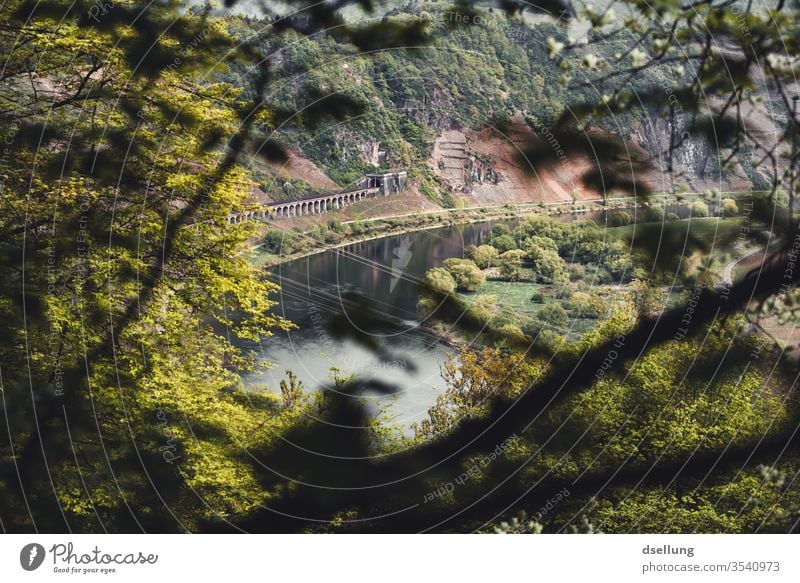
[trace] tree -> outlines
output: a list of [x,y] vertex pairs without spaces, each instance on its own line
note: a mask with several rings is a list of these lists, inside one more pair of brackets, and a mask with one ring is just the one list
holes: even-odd
[[535,245],[530,245],[525,256],[527,260],[532,266],[537,275],[537,282],[552,284],[561,284],[569,281],[569,277],[566,270],[566,265],[563,259],[556,253],[548,249],[543,249]]
[[463,349],[458,356],[450,356],[443,367],[443,376],[447,382],[447,392],[438,397],[436,403],[428,412],[428,418],[413,427],[419,439],[426,439],[434,437],[452,428],[454,424],[466,418],[482,414],[490,398],[501,395],[510,396],[517,395],[541,373],[541,366],[535,363],[529,363],[519,355],[506,356],[498,349],[488,348],[478,352]]
[[[273,312],[276,287],[240,252],[255,233],[251,224],[229,224],[228,215],[245,209],[254,184],[236,158],[250,143],[251,127],[264,120],[264,105],[248,103],[233,87],[204,73],[241,57],[223,21],[178,9],[173,2],[155,2],[145,10],[126,2],[117,3],[98,26],[86,16],[88,5],[55,0],[36,3],[13,1],[4,5],[0,41],[5,61],[0,93],[0,135],[16,127],[11,156],[3,162],[1,200],[5,208],[27,208],[22,214],[8,212],[2,220],[2,360],[8,363],[24,335],[30,367],[3,366],[3,389],[8,435],[0,441],[0,481],[4,486],[3,524],[13,530],[33,525],[48,532],[146,529],[165,531],[195,529],[206,511],[188,502],[195,495],[222,512],[242,512],[265,494],[248,463],[240,459],[235,443],[268,441],[265,431],[285,426],[287,419],[274,413],[274,398],[257,394],[246,404],[237,371],[251,368],[251,355],[235,345],[291,325]],[[260,103],[264,77],[256,70],[251,93]],[[22,320],[17,301],[21,284],[31,312]],[[13,449],[20,473],[9,483],[9,455]],[[191,429],[214,426],[211,434]],[[32,419],[38,419],[39,431],[31,431]]]
[[584,292],[576,291],[570,297],[567,303],[568,308],[576,317],[585,318],[596,318],[607,311],[607,307],[600,297]]
[[737,204],[735,199],[730,198],[726,198],[722,200],[722,212],[723,216],[730,217],[738,215],[739,211]]
[[534,236],[538,236],[556,241],[562,240],[568,227],[562,223],[548,217],[540,216],[534,216],[522,223],[515,231],[515,235],[518,239],[523,241]]
[[511,235],[507,234],[502,235],[493,237],[491,240],[491,245],[497,249],[501,253],[503,253],[517,248],[517,243]]
[[[559,252],[559,244],[551,238],[535,235],[526,239],[521,247],[527,251],[532,246],[536,246],[540,248],[553,251],[557,253]],[[569,245],[569,243],[565,243],[565,245]]]
[[485,275],[472,260],[452,258],[444,261],[444,267],[452,276],[458,290],[472,292],[477,291],[485,282]]
[[548,302],[536,315],[537,319],[555,328],[563,328],[569,323],[569,317],[566,311],[560,304],[553,302]]
[[694,201],[690,206],[691,217],[696,218],[709,217],[709,209],[706,203],[699,201]]
[[644,210],[644,217],[646,221],[651,222],[663,222],[665,218],[665,212],[663,208],[659,206],[651,206]]
[[456,282],[451,272],[444,268],[431,268],[426,273],[426,275],[423,281],[423,285],[428,288],[445,295],[453,293],[456,289]]
[[499,255],[498,249],[496,247],[489,245],[482,245],[475,247],[467,248],[466,252],[468,258],[472,259],[480,269],[485,269],[493,266],[497,263],[497,259]]
[[510,281],[518,281],[520,278],[522,266],[522,261],[525,256],[525,252],[518,249],[512,249],[500,255],[499,260],[501,276]]
[[649,282],[639,279],[634,279],[627,287],[633,303],[638,312],[642,314],[648,314],[652,312],[661,311],[664,307],[664,301],[662,292],[656,287],[652,286]]
[[512,232],[510,228],[507,224],[499,223],[492,226],[491,232],[492,238],[506,235],[510,235]]
[[610,227],[616,227],[625,226],[630,224],[632,220],[631,215],[626,211],[619,210],[615,210],[608,214],[607,222]]
[[291,370],[287,370],[286,373],[289,380],[281,380],[279,384],[283,405],[285,407],[290,409],[296,406],[301,400],[303,396],[303,384]]

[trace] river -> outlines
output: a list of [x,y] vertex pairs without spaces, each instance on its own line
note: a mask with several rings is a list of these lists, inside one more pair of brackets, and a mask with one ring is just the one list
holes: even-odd
[[[343,375],[353,374],[391,384],[397,389],[393,394],[371,394],[366,396],[370,409],[381,412],[383,418],[405,428],[425,417],[428,409],[445,387],[439,368],[453,350],[420,326],[416,311],[419,281],[429,268],[440,265],[448,257],[462,257],[466,245],[485,243],[496,220],[473,224],[436,228],[359,243],[282,264],[272,269],[274,281],[280,285],[277,311],[300,328],[286,332],[279,332],[262,340],[257,348],[260,360],[274,363],[274,368],[245,375],[244,382],[250,389],[278,391],[279,381],[286,378],[285,370],[292,370],[307,390],[316,390],[330,382],[330,367],[338,367]],[[364,321],[363,305],[349,301],[350,294],[359,294],[390,321]],[[334,333],[330,326],[332,317],[341,324]],[[369,345],[373,343],[383,349],[380,356]]]

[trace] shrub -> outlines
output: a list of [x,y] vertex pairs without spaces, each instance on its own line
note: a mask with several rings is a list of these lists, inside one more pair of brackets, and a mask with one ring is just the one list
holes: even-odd
[[267,250],[274,253],[288,255],[293,253],[298,250],[299,245],[298,236],[295,232],[270,229],[263,238],[263,242]]
[[535,290],[531,296],[530,301],[536,303],[544,303],[545,299],[545,297],[544,293],[539,290]]
[[456,288],[456,282],[454,278],[448,270],[444,268],[435,267],[428,270],[423,281],[423,285],[428,288],[443,294],[450,294],[454,292]]
[[659,206],[652,206],[647,208],[643,214],[644,216],[644,220],[648,222],[660,222],[664,221],[665,217],[665,213],[663,208]]
[[735,200],[731,198],[726,198],[722,200],[722,214],[727,217],[736,216],[739,212],[738,206]]
[[598,318],[605,310],[605,305],[602,299],[594,295],[584,292],[577,291],[572,294],[567,302],[567,306],[574,316],[584,318]]
[[494,295],[482,295],[477,296],[475,300],[470,307],[469,310],[470,315],[479,321],[485,323],[491,319],[497,308],[497,297]]
[[481,269],[485,269],[494,265],[497,265],[498,261],[499,253],[498,249],[490,245],[481,245],[477,247],[473,245],[466,248],[466,255],[475,262],[476,265]]
[[579,264],[569,264],[565,266],[565,267],[569,277],[570,281],[585,281],[587,273],[586,266]]
[[615,210],[607,215],[607,224],[611,227],[617,227],[629,225],[632,221],[631,216],[628,212],[620,210]]
[[635,306],[638,312],[642,314],[647,314],[662,310],[664,307],[662,292],[657,288],[650,285],[646,280],[638,279],[634,279],[629,285],[628,291]]
[[547,303],[537,314],[537,319],[554,327],[563,327],[567,325],[569,318],[567,313],[562,306],[557,303]]
[[512,249],[500,255],[499,260],[500,270],[502,277],[510,281],[518,281],[520,277],[523,257],[525,256],[525,252],[518,249]]
[[559,248],[557,243],[552,238],[535,235],[525,240],[524,248],[527,250],[531,245],[537,246],[543,249],[548,249],[558,253]]
[[529,341],[529,339],[518,325],[508,323],[498,329],[498,334],[503,340],[507,340],[513,343],[523,343]]
[[491,241],[491,246],[495,247],[500,253],[503,253],[517,248],[517,244],[513,237],[509,234],[505,234],[499,236],[493,237]]
[[419,298],[417,305],[417,312],[419,318],[424,319],[430,316],[434,312],[438,305],[438,302],[433,297],[424,295]]
[[455,281],[456,288],[461,291],[475,292],[485,283],[485,275],[477,266],[474,261],[467,259],[450,258],[444,261],[444,268],[451,274]]
[[701,201],[696,201],[690,205],[690,209],[691,217],[708,217],[710,213],[709,214],[709,209],[707,204]]
[[505,235],[510,235],[511,231],[510,227],[506,224],[500,223],[493,226],[491,230],[492,237],[497,237]]
[[551,250],[541,248],[533,244],[529,249],[526,255],[527,259],[532,265],[537,274],[537,282],[561,284],[569,282],[569,278],[566,271],[566,265],[563,259],[556,253]]

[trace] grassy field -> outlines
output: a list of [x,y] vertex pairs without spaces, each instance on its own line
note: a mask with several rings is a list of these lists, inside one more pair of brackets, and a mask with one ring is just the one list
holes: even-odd
[[[510,308],[517,312],[529,315],[535,315],[545,304],[532,302],[531,298],[534,292],[538,291],[543,286],[530,282],[510,282],[493,280],[489,280],[479,289],[479,294],[495,295],[499,306]],[[464,295],[465,299],[470,300],[470,296]]]
[[[554,297],[557,290],[528,281],[511,282],[495,280],[488,280],[481,288],[477,294],[459,294],[464,300],[471,303],[479,295],[493,295],[497,297],[497,304],[501,309],[510,310],[519,315],[519,323],[523,324],[528,319],[536,319],[536,315],[548,304],[556,303],[567,309],[566,300],[559,300]],[[577,318],[571,316],[568,325],[562,329],[546,326],[557,332],[565,335],[572,340],[576,340],[584,333],[595,327],[601,320],[589,318]],[[542,291],[544,302],[535,302],[530,299],[535,291]],[[603,286],[603,292],[608,292],[609,288]]]

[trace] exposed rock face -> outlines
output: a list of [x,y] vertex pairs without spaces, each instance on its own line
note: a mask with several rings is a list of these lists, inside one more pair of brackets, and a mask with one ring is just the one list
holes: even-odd
[[[548,142],[554,148],[561,147],[546,136],[537,136],[519,113],[504,133],[488,128],[479,131],[453,129],[443,130],[437,135],[428,165],[438,173],[444,187],[470,205],[518,202],[589,200],[608,195],[630,195],[621,191],[601,192],[586,186],[582,177],[592,171],[608,172],[602,163],[583,154],[568,153],[556,163],[543,168],[527,162],[522,154],[534,143]],[[627,150],[632,160],[647,161],[647,169],[637,169],[631,164],[631,174],[654,191],[667,192],[684,189],[695,193],[715,188],[723,192],[764,189],[769,187],[770,178],[756,168],[759,156],[752,147],[744,147],[735,152],[730,148],[716,149],[709,144],[706,136],[691,132],[689,120],[679,114],[668,120],[652,111],[639,126],[631,129]],[[769,148],[778,142],[780,131],[763,105],[743,104],[741,109],[748,137]],[[601,130],[593,129],[588,134],[609,135]],[[669,158],[670,144],[675,145]]]
[[584,187],[579,178],[593,166],[584,156],[567,156],[562,162],[546,169],[538,169],[526,163],[522,154],[533,142],[539,139],[520,114],[515,116],[505,132],[489,129],[477,130],[444,130],[437,136],[428,165],[438,173],[444,186],[470,206],[483,204],[498,205],[511,202],[564,201],[599,198],[597,194]]
[[[754,187],[751,178],[736,155],[731,158],[731,167],[723,171],[722,160],[728,158],[732,154],[731,150],[722,149],[717,153],[709,144],[705,137],[693,134],[689,131],[689,123],[685,116],[677,115],[672,119],[666,119],[653,113],[633,132],[632,139],[644,151],[649,154],[653,170],[648,177],[655,189],[661,191],[670,191],[680,184],[685,185],[691,191],[699,191],[714,188],[724,191],[746,190]],[[671,143],[673,146],[671,160],[669,153]]]

